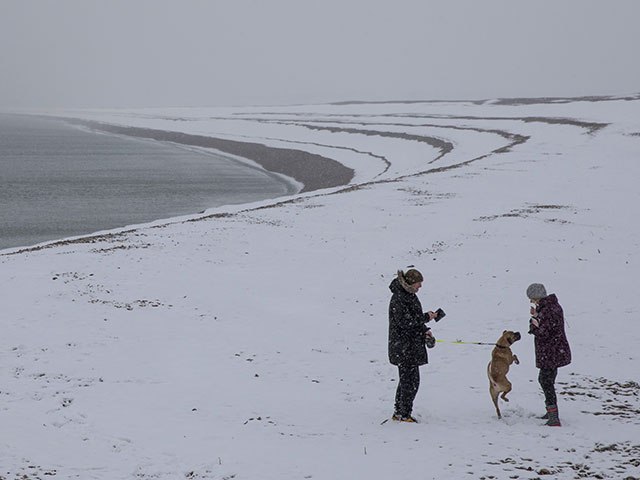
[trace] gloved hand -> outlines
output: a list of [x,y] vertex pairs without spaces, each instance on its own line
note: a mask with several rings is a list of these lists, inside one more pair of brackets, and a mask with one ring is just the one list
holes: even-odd
[[437,341],[429,329],[426,334],[426,344],[427,348],[432,348],[435,346],[436,342]]

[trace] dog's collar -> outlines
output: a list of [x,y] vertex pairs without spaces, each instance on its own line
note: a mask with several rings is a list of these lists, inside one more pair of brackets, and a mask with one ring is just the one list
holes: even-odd
[[506,349],[510,347],[507,346],[499,345],[500,344],[495,344],[496,347],[502,348]]

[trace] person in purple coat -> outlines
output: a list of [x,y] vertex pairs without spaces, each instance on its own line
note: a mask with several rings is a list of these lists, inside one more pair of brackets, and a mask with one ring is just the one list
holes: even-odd
[[565,332],[563,311],[555,294],[548,295],[543,284],[533,283],[527,288],[526,295],[534,305],[530,309],[531,315],[529,333],[534,335],[536,366],[540,370],[538,379],[545,396],[546,414],[541,418],[547,420],[546,424],[550,426],[561,426],[559,418],[555,388],[555,381],[559,367],[571,364],[571,352]]

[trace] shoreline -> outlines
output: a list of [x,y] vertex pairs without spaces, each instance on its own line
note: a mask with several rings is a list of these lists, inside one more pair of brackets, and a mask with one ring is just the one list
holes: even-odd
[[134,137],[145,138],[190,146],[215,149],[223,153],[251,160],[270,172],[287,176],[301,183],[304,187],[297,193],[304,193],[317,190],[348,185],[353,179],[355,172],[333,159],[301,150],[270,147],[263,144],[252,142],[244,142],[200,135],[187,134],[180,132],[128,126],[122,126],[87,120],[58,117],[71,124],[84,126],[95,130]]
[[[94,131],[175,144],[198,149],[212,149],[230,157],[239,157],[234,160],[245,164],[250,168],[263,169],[269,175],[282,178],[290,187],[289,196],[323,189],[348,185],[356,173],[351,169],[332,159],[300,150],[271,147],[262,144],[223,139],[201,135],[195,135],[178,132],[146,128],[123,126],[69,117],[59,117],[43,116],[43,118],[61,120],[70,125],[89,129]],[[132,231],[131,224],[121,227],[48,240],[29,245],[0,248],[0,255],[12,255],[69,243],[83,243]],[[253,167],[243,159],[258,164]],[[163,219],[158,219],[143,224],[158,222]],[[197,211],[190,215],[198,215]]]

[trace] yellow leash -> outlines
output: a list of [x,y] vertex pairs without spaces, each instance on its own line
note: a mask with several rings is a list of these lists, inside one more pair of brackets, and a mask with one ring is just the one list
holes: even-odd
[[496,346],[496,344],[495,343],[477,342],[472,342],[456,341],[452,341],[436,340],[436,342],[443,343],[463,344],[468,345],[487,345]]

